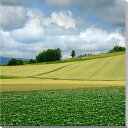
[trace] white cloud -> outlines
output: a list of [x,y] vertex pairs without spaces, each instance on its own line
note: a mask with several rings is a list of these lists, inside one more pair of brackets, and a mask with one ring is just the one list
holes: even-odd
[[10,49],[20,47],[21,45],[15,41],[13,39],[10,35],[10,32],[5,32],[1,30],[0,31],[0,38],[1,46],[1,50],[6,49]]
[[27,44],[19,42],[14,40],[10,33],[11,32],[5,32],[2,30],[0,30],[0,34],[1,50],[1,56],[10,57],[14,57],[29,58],[34,58],[37,54],[43,50],[45,50],[44,44],[39,42],[38,44],[38,42],[31,44],[25,43]]
[[1,12],[0,19],[0,24],[2,29],[12,29],[17,28],[23,26],[26,21],[27,17],[27,12],[26,8],[17,6],[0,6],[0,14]]
[[30,8],[32,9],[28,9],[27,16],[31,18],[36,18],[40,19],[44,17],[44,14],[40,9],[36,8]]
[[42,23],[44,26],[48,26],[54,23],[59,26],[62,27],[66,28],[67,29],[71,28],[75,28],[76,24],[75,26],[75,19],[74,19],[71,11],[60,11],[58,12],[53,12],[51,13],[51,17],[47,18],[43,17],[45,18],[42,18]]
[[0,16],[0,24],[2,29],[5,30],[11,30],[19,28],[22,28],[28,20],[34,20],[34,22],[38,20],[38,22],[44,26],[48,26],[54,23],[55,24],[61,27],[63,27],[67,29],[71,28],[75,28],[75,19],[74,19],[71,11],[64,11],[56,12],[52,12],[50,17],[45,17],[44,13],[39,9],[35,8],[27,8],[19,6],[5,6],[1,5],[0,8],[1,15]]
[[36,19],[31,19],[33,20],[29,20],[23,28],[14,30],[11,32],[11,36],[14,37],[12,38],[20,42],[29,42],[27,43],[31,42],[30,43],[39,41],[39,40],[43,38],[44,32],[44,30],[41,24],[40,20]]
[[[23,28],[16,29],[10,32],[12,38],[19,42],[26,43],[28,42],[29,43],[37,42],[43,40],[44,36],[51,35],[65,34],[63,33],[67,32],[67,34],[73,34],[74,32],[72,31],[75,31],[70,29],[75,27],[75,21],[72,17],[72,13],[69,11],[65,12],[63,11],[56,13],[58,12],[54,12],[52,13],[50,18],[45,18],[43,12],[38,9],[28,9],[28,11],[27,15],[29,18],[29,19]],[[57,23],[55,24],[53,26],[53,23]]]
[[[88,52],[96,53],[103,52],[107,51],[115,45],[118,45],[125,46],[125,41],[124,36],[119,32],[121,31],[117,30],[112,32],[108,32],[104,30],[94,27],[92,27],[86,28],[84,26],[81,31],[80,29],[76,27],[76,20],[74,19],[71,11],[68,11],[52,12],[50,17],[45,17],[45,14],[40,10],[35,8],[29,9],[21,7],[14,6],[14,7],[7,6],[8,12],[4,6],[1,6],[4,11],[5,9],[5,13],[3,17],[7,18],[9,18],[4,21],[0,22],[6,25],[1,27],[3,28],[7,28],[8,27],[15,28],[15,30],[7,31],[3,29],[0,30],[0,42],[2,42],[2,54],[3,56],[12,57],[22,57],[22,58],[26,57],[31,58],[35,57],[38,53],[49,48],[60,48],[64,51],[63,54],[63,58],[71,57],[70,56],[70,51],[73,49],[77,51],[77,53],[90,53]],[[24,12],[22,16],[19,16],[20,12]],[[22,25],[25,25],[21,28],[16,28],[16,26],[20,27]],[[25,19],[28,19],[27,20],[25,24],[24,24]],[[18,21],[18,25],[14,23]],[[12,16],[11,19],[7,16]],[[24,22],[19,22],[22,21]],[[84,28],[85,30],[83,31]]]
[[1,35],[0,39],[2,43],[3,41],[2,48],[2,55],[8,57],[12,57],[33,58],[40,52],[49,48],[53,48],[51,49],[57,48],[61,48],[61,49],[63,52],[63,58],[69,58],[71,50],[73,49],[77,51],[77,54],[94,53],[106,52],[114,46],[116,45],[125,46],[125,40],[124,36],[120,34],[119,30],[114,31],[112,32],[108,32],[104,30],[93,27],[92,28],[88,28],[81,32],[77,35],[63,35],[56,36],[58,35],[50,36],[46,35],[44,39],[45,40],[43,40],[39,42],[38,41],[34,43],[24,43],[18,42],[14,40],[13,36],[11,36],[10,32],[7,32],[1,31]]
[[39,9],[35,8],[30,8],[32,9],[28,9],[27,15],[29,18],[29,20],[34,20],[32,19],[36,20],[35,19],[39,21],[40,21],[40,22],[43,26],[47,26],[51,24],[52,22],[51,17],[47,18],[46,18],[44,13]]
[[59,12],[53,12],[51,15],[51,19],[53,23],[54,21],[57,25],[67,28],[65,29],[71,28],[75,28],[75,21],[72,16],[72,12],[70,11],[61,11]]
[[80,37],[82,41],[82,42],[86,42],[81,46],[79,46],[79,49],[82,50],[108,50],[114,46],[116,45],[125,46],[125,40],[124,36],[120,34],[119,30],[117,30],[113,32],[108,32],[104,30],[93,27],[91,28],[89,28],[85,30],[86,31],[80,33]]
[[125,22],[124,18],[125,12],[125,0],[61,0],[59,3],[58,0],[41,0],[47,3],[48,5],[59,8],[71,7],[79,9],[81,14],[82,16],[82,14],[86,15],[90,14],[89,15],[93,14],[94,15],[99,16],[106,21],[113,24],[124,24]]
[[45,17],[45,14],[40,10],[36,8],[31,8],[33,9],[28,9],[28,11],[27,15],[30,19],[34,19],[36,18],[42,22],[42,25],[47,26],[48,26],[54,23],[59,26],[62,27],[63,27],[67,29],[71,28],[75,28],[75,19],[74,19],[71,11],[66,11],[52,12],[50,17]]

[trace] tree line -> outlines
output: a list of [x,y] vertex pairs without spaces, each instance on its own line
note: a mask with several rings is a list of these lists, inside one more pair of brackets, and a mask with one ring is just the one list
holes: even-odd
[[[43,51],[36,56],[35,59],[30,59],[26,61],[19,60],[15,59],[11,59],[8,63],[8,65],[18,65],[29,64],[41,62],[47,62],[60,61],[62,57],[61,49],[59,48],[55,49],[48,49]],[[125,51],[125,47],[118,46],[114,46],[108,53],[117,52]],[[72,50],[70,55],[73,59],[74,58],[76,57],[76,51],[74,50]],[[94,54],[85,54],[83,55],[79,55],[77,56],[78,58],[82,57],[96,55]]]
[[110,53],[114,52],[118,52],[125,51],[127,49],[124,47],[119,46],[115,46],[108,52]]
[[[45,50],[37,55],[35,59],[31,59],[27,61],[19,60],[15,59],[11,59],[8,63],[8,65],[18,65],[29,64],[43,62],[47,62],[60,61],[62,57],[61,49],[59,48],[55,49],[49,49]],[[72,50],[71,53],[72,58],[73,58],[77,55],[76,54],[75,50]]]

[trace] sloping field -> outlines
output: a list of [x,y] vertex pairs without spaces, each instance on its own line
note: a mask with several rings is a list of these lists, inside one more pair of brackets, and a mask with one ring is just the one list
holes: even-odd
[[53,64],[37,65],[31,65],[15,66],[1,66],[1,74],[4,76],[18,76],[22,77],[35,76],[40,74],[49,72],[54,70],[59,69],[66,66],[70,65],[70,63],[62,63],[58,64]]
[[36,65],[17,66],[2,66],[2,75],[5,76],[10,76],[29,77],[47,78],[54,79],[68,79],[87,80],[125,80],[125,55],[118,55],[120,56],[116,56],[98,59],[90,60],[75,62],[66,63],[54,64]]
[[1,126],[125,126],[125,76],[125,55],[121,55],[117,56],[109,57],[104,58],[81,61],[67,63],[34,65],[14,66],[1,66],[2,74],[0,81],[1,85],[1,103],[2,107],[1,116]]
[[72,65],[68,66],[56,71],[50,73],[39,75],[37,76],[39,77],[52,78],[69,79],[77,79],[94,80],[125,80],[125,66],[124,55],[120,55],[122,56],[118,56],[105,58],[93,60],[88,61],[78,62]]
[[2,84],[1,89],[2,92],[29,91],[47,90],[68,89],[90,88],[103,87],[116,87],[125,86],[125,55],[118,55],[120,56],[115,56],[111,57],[96,59],[83,61],[64,63],[52,64],[34,65],[14,66],[2,66],[1,68],[2,72],[2,76],[1,83]]

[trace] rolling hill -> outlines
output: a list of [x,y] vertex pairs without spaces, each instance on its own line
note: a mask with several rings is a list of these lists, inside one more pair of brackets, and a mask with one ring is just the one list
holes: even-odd
[[32,65],[14,66],[2,66],[2,74],[3,76],[24,77],[41,78],[56,79],[60,79],[79,80],[125,80],[125,55],[119,55],[117,56],[113,56],[104,58],[94,59],[90,60],[73,62],[67,63],[49,64],[37,65]]
[[31,64],[19,66],[1,66],[1,85],[2,83],[1,90],[3,92],[9,92],[30,91],[39,91],[43,90],[74,89],[91,88],[112,87],[124,87],[125,85],[125,54],[123,53],[116,53],[112,54],[107,54],[89,57],[82,61],[76,60],[72,60],[76,62],[70,62],[67,59],[67,63],[62,63],[44,64],[46,63]]

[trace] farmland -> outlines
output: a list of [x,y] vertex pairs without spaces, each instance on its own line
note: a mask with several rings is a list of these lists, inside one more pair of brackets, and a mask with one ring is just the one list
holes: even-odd
[[98,58],[93,58],[82,61],[69,62],[65,63],[45,64],[37,64],[18,66],[1,66],[1,103],[2,109],[1,114],[2,118],[1,125],[4,126],[65,126],[124,126],[125,124],[125,55],[121,53],[120,55],[107,56],[103,55]]
[[16,66],[2,66],[1,70],[2,72],[1,82],[2,84],[2,89],[1,87],[2,92],[17,91],[32,91],[37,90],[68,89],[88,88],[95,87],[109,87],[124,86],[125,84],[125,55],[120,55],[116,56],[113,56],[109,57],[90,60],[83,61],[79,61],[67,63],[49,64],[32,65]]
[[[1,68],[2,74],[3,76],[16,77],[25,77],[40,78],[60,79],[87,80],[125,80],[125,55],[118,55],[120,56],[115,56],[104,58],[90,60],[74,62],[66,63],[51,64],[37,65],[33,65],[15,66],[2,66]],[[119,67],[121,68],[118,68]]]
[[1,126],[59,126],[94,126],[124,126],[125,124],[125,89],[123,88],[97,88],[92,89],[68,90],[48,91],[40,92],[42,91],[34,92],[30,92],[8,93],[2,93],[1,97],[2,109],[1,113],[2,115],[2,122]]
[[58,80],[46,79],[42,79],[26,78],[21,78],[17,79],[2,79],[2,84],[1,91],[4,92],[9,92],[30,91],[53,90],[68,89],[72,89],[87,88],[91,88],[108,87],[118,87],[123,86],[124,88],[125,82],[126,81],[86,81],[70,80]]

